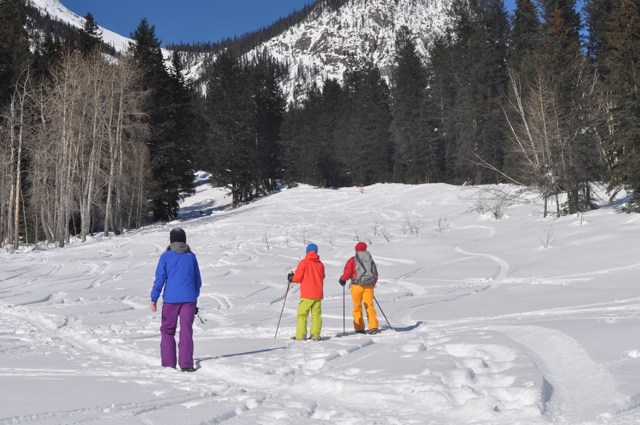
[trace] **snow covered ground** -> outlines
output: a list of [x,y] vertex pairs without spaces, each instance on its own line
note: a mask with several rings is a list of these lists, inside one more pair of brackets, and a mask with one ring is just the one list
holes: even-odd
[[[637,248],[640,235],[640,215],[617,214],[615,204],[582,215],[542,220],[539,202],[521,202],[502,208],[503,218],[497,221],[489,211],[496,201],[479,201],[483,188],[467,188],[436,184],[415,186],[389,185],[333,190],[304,186],[288,189],[235,210],[224,210],[229,201],[221,191],[200,184],[197,194],[184,201],[182,220],[129,232],[119,237],[95,237],[86,243],[0,255],[0,424],[77,424],[81,423],[174,424],[633,424],[640,423],[640,264]],[[200,263],[204,284],[199,304],[204,325],[197,321],[195,332],[196,373],[184,373],[159,367],[159,313],[151,313],[149,295],[158,258],[167,246],[170,228],[182,226]],[[358,239],[367,242],[381,272],[375,296],[394,330],[390,329],[379,309],[381,335],[343,335],[343,291],[337,280]],[[305,244],[315,242],[326,268],[323,334],[332,338],[322,342],[292,341],[299,288],[288,292],[278,338],[274,336],[286,289],[286,276],[303,256]],[[348,292],[346,330],[351,330]],[[520,200],[536,200],[525,192]]]

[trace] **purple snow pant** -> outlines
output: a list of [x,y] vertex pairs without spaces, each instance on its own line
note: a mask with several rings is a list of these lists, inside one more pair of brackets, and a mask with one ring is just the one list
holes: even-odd
[[[188,302],[186,303],[164,303],[162,309],[162,323],[160,328],[161,334],[161,358],[163,367],[171,367],[175,368],[177,363],[182,368],[194,367],[193,356],[194,347],[193,342],[193,325],[196,307],[196,302]],[[178,318],[180,319],[179,352],[179,359],[176,358],[176,350],[175,335],[177,326]]]

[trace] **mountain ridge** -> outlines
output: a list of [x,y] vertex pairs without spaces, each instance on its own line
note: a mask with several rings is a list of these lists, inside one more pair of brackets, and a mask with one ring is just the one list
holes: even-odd
[[[350,58],[370,60],[379,67],[383,78],[389,81],[394,63],[396,34],[400,27],[406,26],[414,36],[418,53],[426,60],[429,47],[434,38],[446,25],[446,12],[451,0],[319,0],[300,11],[291,12],[290,17],[297,13],[304,15],[299,21],[240,56],[244,63],[255,63],[265,57],[283,65],[284,72],[281,79],[281,87],[287,101],[296,103],[304,99],[308,90],[315,84],[321,88],[326,79],[336,79],[340,84]],[[216,52],[188,52],[184,45],[175,45],[181,52],[190,78],[203,93],[210,70],[217,57]],[[59,0],[31,0],[34,6],[55,18],[81,29],[85,20],[65,7]],[[130,40],[101,26],[104,42],[114,46],[117,51],[125,51]],[[169,60],[170,54],[165,48],[165,58]],[[270,26],[257,31],[267,31]]]
[[[47,13],[53,18],[68,24],[73,27],[78,28],[83,28],[86,19],[71,11],[58,0],[29,0],[31,4],[41,12]],[[130,39],[107,29],[101,26],[99,26],[102,33],[102,37],[105,43],[111,45],[119,52],[126,50],[130,41]]]
[[395,40],[397,31],[405,25],[415,37],[418,53],[426,60],[429,47],[435,35],[446,26],[446,10],[450,0],[349,0],[334,11],[322,6],[325,2],[318,2],[314,10],[300,23],[291,27],[281,35],[273,38],[243,56],[250,63],[266,52],[270,58],[287,65],[289,69],[289,78],[284,78],[282,84],[283,90],[289,101],[303,97],[305,92],[315,83],[320,86],[327,79],[335,79],[340,83],[350,57],[365,58],[374,62],[380,69],[382,76],[388,80],[395,60]]

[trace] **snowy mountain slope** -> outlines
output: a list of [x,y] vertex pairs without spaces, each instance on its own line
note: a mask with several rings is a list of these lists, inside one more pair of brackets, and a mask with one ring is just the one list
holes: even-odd
[[302,96],[314,81],[321,87],[324,79],[333,78],[342,81],[342,76],[350,56],[370,59],[380,67],[383,76],[389,77],[394,61],[396,32],[403,26],[407,26],[414,35],[419,53],[426,58],[428,47],[433,38],[445,25],[445,12],[450,4],[449,0],[351,0],[336,10],[328,7],[322,2],[317,5],[315,10],[301,23],[288,29],[285,33],[272,39],[248,53],[245,57],[250,60],[266,51],[270,57],[289,65],[290,75],[283,83],[283,90],[290,100]]
[[[35,7],[42,11],[59,20],[77,28],[84,28],[85,19],[67,9],[59,0],[30,0]],[[102,37],[105,42],[114,46],[117,51],[127,50],[130,39],[127,38],[104,28],[100,27],[102,33]]]
[[[394,62],[396,32],[404,25],[414,34],[419,53],[426,58],[428,47],[433,38],[445,25],[445,12],[451,0],[350,0],[335,10],[321,1],[304,21],[290,28],[282,34],[264,43],[242,57],[249,62],[266,53],[271,58],[288,65],[289,73],[282,81],[282,89],[288,101],[301,100],[314,82],[320,86],[326,78],[334,78],[341,82],[349,57],[370,59],[380,67],[383,76],[388,79]],[[35,6],[55,17],[77,27],[83,27],[84,19],[70,11],[57,0],[32,0]],[[196,81],[205,81],[204,73],[216,56],[212,54],[185,55],[189,77]],[[112,44],[120,51],[127,48],[129,39],[102,28],[104,41]],[[164,51],[165,58],[169,60],[170,52]]]
[[[283,191],[235,210],[226,210],[229,199],[219,190],[200,184],[196,194],[182,203],[184,220],[66,246],[0,254],[0,424],[120,423],[337,424],[636,424],[640,419],[640,286],[637,282],[640,263],[636,254],[640,217],[618,213],[609,205],[583,215],[544,220],[532,194],[523,193],[499,221],[476,211],[492,204],[479,187],[465,188],[440,184],[409,186],[392,184],[334,190],[303,186]],[[169,229],[179,225],[186,230],[189,243],[198,257],[204,282],[199,304],[204,325],[196,319],[195,346],[196,373],[186,374],[159,367],[159,315],[149,311],[149,295],[158,258],[168,243]],[[337,281],[358,239],[367,242],[381,274],[375,293],[382,334],[342,336],[343,326],[351,331],[349,298]],[[286,273],[297,265],[308,242],[316,243],[327,272],[322,306],[324,343],[293,341],[299,290],[296,286],[286,294]],[[277,339],[273,339],[281,310],[283,314]]]

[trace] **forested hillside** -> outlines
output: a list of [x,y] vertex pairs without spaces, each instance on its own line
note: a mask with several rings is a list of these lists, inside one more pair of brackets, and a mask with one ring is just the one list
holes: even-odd
[[[592,183],[606,181],[612,194],[623,187],[634,195],[626,210],[637,211],[640,192],[640,168],[637,154],[640,141],[640,6],[632,0],[588,0],[581,11],[574,0],[517,1],[514,14],[507,13],[502,0],[454,0],[446,11],[445,26],[429,34],[430,43],[424,44],[426,35],[404,26],[396,30],[393,63],[387,77],[371,57],[352,54],[340,79],[328,78],[312,84],[299,101],[288,104],[281,85],[288,64],[278,63],[268,48],[249,62],[241,56],[248,49],[260,49],[260,41],[314,16],[312,5],[252,35],[205,46],[176,46],[212,54],[204,91],[197,90],[186,76],[185,53],[175,52],[170,65],[165,62],[153,25],[145,20],[131,33],[132,46],[119,57],[104,48],[97,26],[89,14],[84,30],[58,37],[38,35],[24,0],[0,0],[0,80],[2,183],[0,195],[0,233],[4,245],[47,240],[63,244],[74,234],[82,238],[93,232],[117,233],[153,220],[170,220],[177,216],[178,200],[193,191],[193,170],[209,171],[213,185],[229,188],[234,207],[286,184],[306,183],[326,187],[359,186],[382,182],[476,184],[505,182],[537,187],[545,202],[545,215],[575,213],[594,208]],[[319,2],[338,12],[350,2]]]

